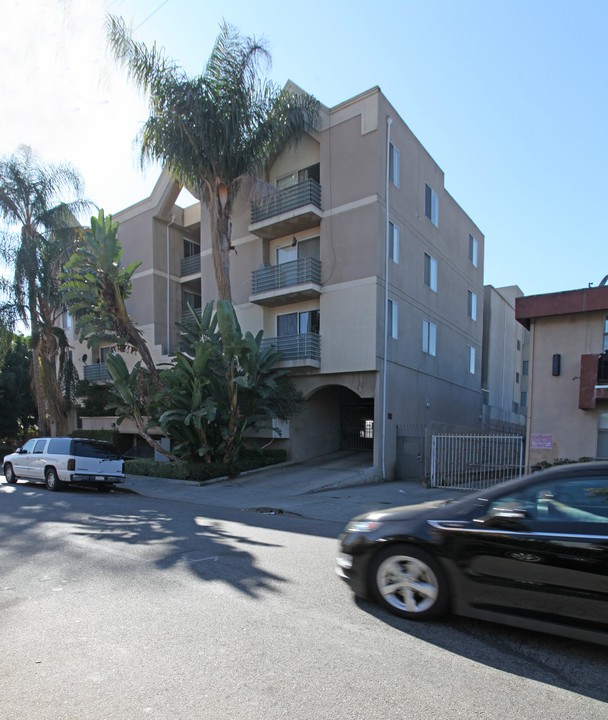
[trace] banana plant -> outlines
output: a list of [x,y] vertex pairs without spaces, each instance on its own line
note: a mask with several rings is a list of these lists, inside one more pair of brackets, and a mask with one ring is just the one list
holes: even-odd
[[182,351],[176,355],[174,366],[163,372],[163,378],[167,392],[162,394],[163,413],[160,418],[161,429],[176,441],[176,452],[188,457],[233,464],[236,460],[245,440],[246,430],[263,428],[271,417],[288,418],[298,409],[301,399],[285,370],[275,368],[281,355],[271,348],[261,349],[263,334],[242,333],[235,311],[230,302],[219,300],[214,314],[212,302],[207,305],[199,318],[193,314],[191,319],[180,325]]
[[141,362],[137,362],[129,372],[123,357],[116,354],[111,354],[106,359],[106,366],[114,384],[112,390],[115,399],[108,407],[116,411],[118,426],[127,419],[133,420],[141,437],[156,450],[174,462],[179,459],[160,445],[149,433],[149,427],[152,423],[143,416],[139,390],[142,376]]

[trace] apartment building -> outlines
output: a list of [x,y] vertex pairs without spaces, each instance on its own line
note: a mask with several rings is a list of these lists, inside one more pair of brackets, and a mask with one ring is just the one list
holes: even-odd
[[515,319],[515,304],[517,298],[523,297],[523,293],[518,286],[512,286],[496,288],[487,284],[484,288],[482,364],[481,375],[483,407],[482,418],[484,430],[491,431],[522,434],[525,429],[527,410],[529,370],[529,331]]
[[[266,180],[271,191],[262,200],[242,190],[233,212],[231,268],[232,296],[243,330],[264,331],[265,342],[275,345],[305,398],[305,410],[285,425],[282,437],[274,442],[287,448],[291,459],[302,459],[348,448],[373,451],[373,462],[385,478],[394,477],[397,427],[402,424],[438,422],[480,428],[484,240],[483,234],[446,190],[442,171],[377,87],[333,107],[322,107],[320,127],[287,150],[270,166]],[[142,261],[134,277],[129,309],[160,361],[176,351],[178,338],[175,322],[191,307],[197,310],[217,297],[212,261],[208,211],[198,203],[182,209],[177,203],[179,190],[164,173],[149,198],[114,215],[124,249],[123,262]],[[85,377],[103,374],[103,354],[88,359]]]
[[516,304],[516,318],[523,326],[530,330],[529,389],[526,463],[528,467],[544,460],[550,462],[558,458],[576,459],[583,457],[608,459],[608,285],[576,290],[517,298]]

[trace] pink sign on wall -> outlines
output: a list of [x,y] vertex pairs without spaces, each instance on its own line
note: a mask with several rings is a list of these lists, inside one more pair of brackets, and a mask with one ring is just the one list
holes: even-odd
[[538,449],[553,449],[553,434],[531,433],[531,448]]

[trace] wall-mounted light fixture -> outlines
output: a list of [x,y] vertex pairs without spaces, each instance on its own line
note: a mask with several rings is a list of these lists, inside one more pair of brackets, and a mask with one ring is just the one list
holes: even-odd
[[559,376],[561,373],[561,354],[554,354],[552,360],[552,376]]
[[295,247],[297,244],[297,238],[294,236],[293,236],[291,244],[292,247]]

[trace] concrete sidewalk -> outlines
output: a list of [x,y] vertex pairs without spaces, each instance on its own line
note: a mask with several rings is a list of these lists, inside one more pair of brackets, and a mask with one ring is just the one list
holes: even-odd
[[357,515],[370,510],[460,496],[462,492],[445,489],[431,489],[412,482],[377,482],[377,468],[347,467],[344,462],[329,461],[316,464],[291,464],[267,468],[233,478],[202,484],[188,481],[136,476],[128,476],[122,487],[141,495],[169,500],[268,513],[292,514],[344,524]]

